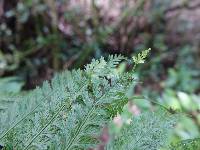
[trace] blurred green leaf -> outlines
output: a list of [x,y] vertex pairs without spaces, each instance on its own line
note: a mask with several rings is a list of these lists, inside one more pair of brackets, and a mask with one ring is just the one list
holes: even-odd
[[4,78],[1,78],[0,81],[0,93],[4,93],[4,92],[8,93],[12,92],[10,93],[16,93],[21,91],[22,87],[24,84],[23,80],[22,82],[18,77],[8,77]]

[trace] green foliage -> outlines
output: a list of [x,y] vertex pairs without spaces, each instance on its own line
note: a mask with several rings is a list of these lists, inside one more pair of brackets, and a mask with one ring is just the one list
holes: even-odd
[[[137,76],[146,78],[145,87],[141,90],[144,91],[149,85],[152,89],[148,92],[151,94],[155,92],[158,96],[163,95],[162,101],[167,101],[167,105],[171,107],[182,108],[189,114],[192,113],[194,116],[183,122],[178,132],[176,132],[176,136],[184,138],[192,138],[199,135],[198,129],[199,125],[199,114],[197,108],[199,105],[199,95],[193,103],[193,92],[199,94],[199,69],[193,71],[195,66],[199,67],[198,46],[198,40],[190,38],[188,42],[187,37],[196,37],[195,33],[189,32],[188,36],[184,36],[185,29],[189,29],[186,24],[182,21],[178,23],[181,17],[175,13],[171,13],[167,10],[173,10],[173,1],[168,0],[136,1],[134,5],[128,3],[132,1],[124,1],[116,2],[119,9],[113,9],[115,5],[108,5],[104,2],[103,6],[96,1],[87,6],[87,4],[81,2],[70,8],[70,2],[58,0],[58,1],[47,0],[43,1],[39,0],[24,0],[15,2],[3,1],[0,5],[3,9],[1,16],[2,20],[0,24],[0,51],[0,75],[4,77],[10,75],[19,76],[25,80],[25,88],[31,88],[40,83],[33,82],[35,85],[30,85],[29,79],[33,79],[37,81],[43,81],[50,74],[49,70],[56,69],[77,67],[81,66],[94,56],[97,57],[106,55],[113,49],[112,53],[123,53],[129,55],[142,48],[151,47],[155,50],[152,56],[151,63],[145,64],[141,72],[146,74]],[[25,112],[19,112],[17,117],[10,118],[16,125],[21,117],[32,114],[31,109],[38,109],[37,105],[34,107],[28,106],[33,98],[34,94],[29,94],[26,96],[13,96],[2,93],[0,96],[0,114],[11,108],[15,110],[13,103],[20,104],[22,99],[26,99],[27,106],[21,105],[28,110]],[[106,76],[106,80],[108,80],[119,77],[118,72],[113,66],[110,71],[108,63],[103,59],[96,61],[96,65],[88,70],[88,75],[83,75],[87,78],[93,79]],[[0,81],[1,92],[12,91],[18,92],[22,87],[24,82],[9,78],[5,78]],[[114,103],[106,108],[109,116],[113,117],[117,112],[121,112],[123,106],[129,99]],[[122,82],[132,80],[132,76],[129,74],[120,75]],[[138,57],[142,57],[142,54],[134,57],[135,63],[144,63],[143,58],[138,61]],[[188,5],[177,4],[177,12]],[[190,97],[189,99],[185,96],[180,97],[180,90]],[[88,84],[89,89],[93,89],[90,80]],[[105,9],[104,6],[108,7],[106,14],[102,13]],[[175,25],[179,28],[170,28]],[[165,74],[170,67],[168,75]],[[102,49],[108,49],[108,51],[102,51]],[[191,21],[188,25],[194,24]],[[168,39],[175,39],[169,42]],[[88,15],[87,10],[91,10]],[[166,85],[171,91],[166,89]],[[185,2],[189,5],[190,1]],[[113,13],[118,15],[111,16]],[[46,99],[53,96],[49,95]],[[43,70],[45,74],[43,79]],[[162,84],[166,78],[165,84]],[[195,128],[193,124],[197,124]],[[189,43],[193,40],[194,43]],[[131,88],[130,93],[133,93]],[[42,76],[40,71],[42,69]],[[84,7],[80,6],[84,4]],[[190,31],[196,31],[195,29]]]
[[115,55],[111,55],[110,57],[109,55],[108,62],[105,61],[103,57],[102,57],[98,60],[93,59],[91,64],[90,64],[85,67],[85,71],[89,74],[93,76],[93,77],[95,76],[99,77],[97,76],[108,77],[112,77],[113,75],[117,75],[116,68],[116,67],[119,63],[120,61],[125,60],[127,59],[123,56],[119,55],[120,56]]
[[2,114],[1,113],[5,112],[9,107],[11,105],[16,101],[18,100],[18,97],[14,95],[16,94],[6,93],[8,94],[4,93],[1,93],[0,102],[0,117]]
[[133,117],[131,122],[130,125],[126,125],[122,130],[120,135],[116,137],[108,144],[107,149],[110,150],[153,150],[158,149],[166,145],[169,134],[170,128],[171,130],[175,122],[175,117],[163,110],[160,110],[156,112],[148,112],[144,113],[139,116]]
[[21,90],[24,83],[17,77],[13,77],[15,76],[11,77],[8,77],[0,79],[0,90],[3,94],[3,92],[10,93],[8,92],[17,93],[21,91],[19,90]]
[[139,64],[144,63],[145,62],[145,58],[146,58],[151,49],[150,48],[146,50],[145,50],[140,53],[139,52],[137,56],[133,56],[132,58],[134,62],[136,65]]
[[[118,114],[123,110],[123,108],[127,103],[129,98],[127,92],[132,86],[134,81],[133,76],[133,72],[122,73],[118,73],[116,69],[120,62],[126,58],[122,56],[110,56],[107,62],[103,57],[98,60],[93,60],[91,64],[85,66],[84,70],[77,69],[79,70],[66,71],[57,75],[49,82],[46,81],[41,88],[37,88],[27,94],[10,96],[6,95],[0,99],[1,106],[6,106],[0,110],[0,144],[3,145],[3,149],[10,150],[14,149],[33,150],[39,149],[44,150],[48,149],[73,150],[79,150],[91,148],[95,148],[100,142],[99,138],[103,128]],[[109,150],[119,149],[141,149],[157,149],[163,147],[167,144],[169,132],[175,122],[175,117],[171,115],[166,111],[159,109],[159,111],[153,112],[146,112],[137,117],[133,117],[130,125],[124,126],[120,135],[114,136],[105,148]],[[140,59],[144,60],[147,50],[145,53],[141,53],[137,59],[140,63]]]
[[170,149],[171,150],[196,150],[200,149],[200,138],[195,138],[197,139],[191,139],[185,140],[171,146]]
[[[164,86],[167,88],[171,88],[177,90],[179,90],[190,93],[194,93],[197,88],[198,90],[200,82],[199,77],[200,75],[199,70],[192,69],[183,64],[183,65],[177,67],[177,69],[174,69],[172,68],[168,70],[168,74],[169,74],[167,79],[164,83]],[[189,84],[190,86],[187,85]]]
[[[18,149],[84,149],[95,146],[98,142],[98,137],[100,134],[102,128],[107,124],[110,119],[110,116],[115,116],[109,110],[113,104],[117,104],[117,102],[127,101],[126,94],[127,89],[131,81],[123,75],[113,76],[107,76],[112,74],[114,67],[125,57],[119,56],[111,56],[107,62],[102,58],[98,61],[94,61],[90,64],[86,66],[84,71],[80,70],[67,71],[54,77],[50,82],[45,82],[41,88],[38,88],[26,95],[21,97],[11,105],[7,111],[2,111],[0,119],[0,139],[5,148]],[[130,82],[123,82],[127,80]]]

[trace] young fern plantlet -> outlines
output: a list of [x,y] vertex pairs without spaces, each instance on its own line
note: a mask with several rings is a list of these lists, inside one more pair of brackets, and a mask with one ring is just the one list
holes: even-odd
[[[92,60],[91,64],[86,65],[84,70],[77,69],[79,70],[66,71],[57,75],[49,82],[46,81],[42,86],[23,96],[15,96],[19,100],[14,101],[1,111],[0,112],[0,145],[2,145],[4,150],[83,150],[96,147],[99,143],[99,137],[102,131],[103,127],[107,125],[113,118],[117,114],[121,112],[123,107],[127,104],[128,100],[127,92],[134,81],[133,78],[133,72],[118,73],[116,69],[120,62],[128,59],[120,55],[109,56],[108,61],[106,61],[103,57],[98,60]],[[167,136],[167,131],[172,127],[171,124],[170,115],[162,111],[162,112],[155,113],[151,112],[144,114],[138,118],[134,118],[130,126],[124,127],[122,134],[110,140],[105,149],[109,150],[116,149],[122,150],[125,149],[139,149],[143,150],[147,148],[152,148],[156,149],[161,147],[165,144],[164,140]],[[147,55],[150,50],[147,50],[132,58],[135,64],[134,69],[137,64],[143,63]],[[15,99],[15,97],[9,97],[8,95],[7,99]],[[0,97],[0,103],[3,102]]]

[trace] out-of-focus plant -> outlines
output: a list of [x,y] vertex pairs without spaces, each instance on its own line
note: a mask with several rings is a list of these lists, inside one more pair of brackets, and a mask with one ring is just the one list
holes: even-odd
[[[181,117],[180,116],[180,120],[177,126],[174,131],[173,136],[171,139],[172,141],[176,141],[180,139],[184,139],[197,138],[200,136],[200,113],[199,111],[200,107],[200,103],[199,99],[200,97],[198,93],[199,89],[199,71],[193,68],[188,68],[190,65],[187,63],[189,59],[185,56],[184,59],[186,60],[184,64],[181,58],[184,58],[181,56],[177,57],[179,63],[176,64],[176,68],[173,68],[169,69],[168,75],[166,80],[161,82],[158,82],[159,89],[154,88],[157,90],[158,91],[153,91],[154,89],[153,85],[146,87],[148,88],[144,88],[142,93],[162,104],[173,109],[176,109],[187,114]],[[186,54],[190,57],[188,53]]]
[[0,96],[1,95],[4,93],[17,93],[21,91],[22,87],[24,84],[24,82],[20,79],[17,77],[4,77],[6,78],[1,78],[0,81],[0,94],[1,92]]
[[180,68],[175,69],[171,68],[170,70],[169,68],[169,74],[167,79],[163,85],[162,86],[166,88],[171,88],[175,90],[181,90],[186,92],[193,93],[198,89],[200,84],[199,77],[200,72],[196,70],[191,70],[186,67],[182,66],[178,67]]
[[177,137],[184,139],[187,139],[192,138],[199,137],[200,133],[200,112],[199,114],[200,102],[199,100],[200,96],[198,95],[192,94],[188,94],[184,92],[176,92],[170,89],[167,89],[163,94],[161,99],[160,100],[163,104],[174,109],[177,109],[182,111],[188,114],[180,118],[180,121],[175,131],[176,138]]

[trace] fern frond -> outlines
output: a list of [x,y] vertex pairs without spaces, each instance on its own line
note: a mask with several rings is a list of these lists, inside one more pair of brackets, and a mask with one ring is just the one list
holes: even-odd
[[137,56],[133,56],[132,58],[134,62],[134,63],[138,64],[143,63],[145,62],[145,58],[146,58],[151,49],[150,48],[146,50],[145,50],[140,53],[137,54]]
[[85,67],[85,71],[90,74],[92,74],[96,76],[102,76],[106,77],[105,76],[110,78],[111,77],[115,75],[116,75],[116,70],[115,72],[116,67],[122,60],[126,60],[126,57],[125,57],[121,55],[110,55],[108,59],[108,61],[107,63],[103,57],[102,56],[99,60],[95,60],[93,59],[91,63],[91,64],[86,65]]
[[110,55],[108,58],[108,68],[114,68],[123,60],[127,60],[127,58],[121,55]]
[[151,48],[150,48],[146,50],[145,50],[140,53],[139,53],[135,56],[132,57],[133,62],[135,63],[133,69],[134,70],[137,65],[145,62],[145,60],[151,50]]
[[10,105],[11,105],[20,98],[18,97],[20,96],[14,95],[16,94],[4,93],[0,93],[0,116],[1,114],[2,113],[8,109]]
[[[95,146],[88,141],[92,140],[96,145],[97,141],[95,143],[94,140],[95,139],[99,136],[101,130],[106,123],[108,123],[110,118],[107,109],[111,104],[119,100],[123,101],[124,100],[126,96],[125,95],[121,95],[118,93],[123,93],[127,90],[123,85],[120,89],[117,84],[120,84],[116,81],[115,83],[110,84],[107,79],[95,78],[97,79],[90,81],[92,82],[93,90],[91,93],[88,91],[84,94],[83,99],[83,101],[88,101],[89,99],[89,103],[84,103],[84,107],[81,108],[80,106],[75,110],[77,117],[74,118],[77,118],[72,120],[77,123],[72,123],[74,124],[73,128],[70,128],[70,131],[67,132],[70,133],[67,137],[65,141],[68,141],[65,150],[76,149],[84,149]],[[82,143],[83,141],[87,141],[86,144]],[[68,124],[71,124],[69,121]]]
[[[1,116],[0,121],[1,125],[0,129],[1,133],[1,139],[4,138],[3,141],[8,141],[12,140],[12,145],[17,145],[16,147],[20,149],[26,146],[32,144],[28,141],[30,141],[42,130],[50,124],[49,120],[52,120],[57,112],[61,108],[65,105],[71,105],[76,98],[84,91],[84,87],[86,87],[87,83],[83,77],[82,79],[82,74],[79,70],[75,72],[73,71],[71,72],[66,72],[60,75],[58,75],[50,82],[52,83],[45,82],[42,88],[38,88],[32,92],[27,96],[24,97],[19,101],[13,104],[11,108]],[[80,80],[76,80],[77,76],[79,76]],[[17,135],[14,138],[13,135]]]
[[126,125],[122,130],[121,135],[116,138],[113,138],[110,142],[107,147],[107,150],[153,150],[158,149],[166,145],[167,140],[169,131],[173,126],[175,122],[174,118],[165,111],[161,110],[157,112],[148,112],[143,114],[138,117],[134,117],[131,122],[130,125]]
[[[21,97],[19,101],[14,102],[1,116],[0,121],[1,124],[0,129],[0,141],[4,146],[6,148],[10,147],[12,149],[29,149],[33,150],[38,149],[64,149],[68,150],[75,149],[83,149],[91,147],[98,143],[98,137],[101,130],[104,125],[109,122],[110,118],[112,115],[109,109],[114,105],[121,101],[127,101],[126,92],[127,89],[131,83],[131,80],[127,78],[118,76],[111,76],[106,78],[114,72],[114,67],[122,60],[123,56],[112,56],[107,63],[102,57],[99,61],[94,61],[89,65],[87,65],[85,71],[79,70],[67,71],[54,77],[50,82],[45,82],[41,88],[38,88],[27,95]],[[121,108],[125,103],[125,102],[120,105]]]

